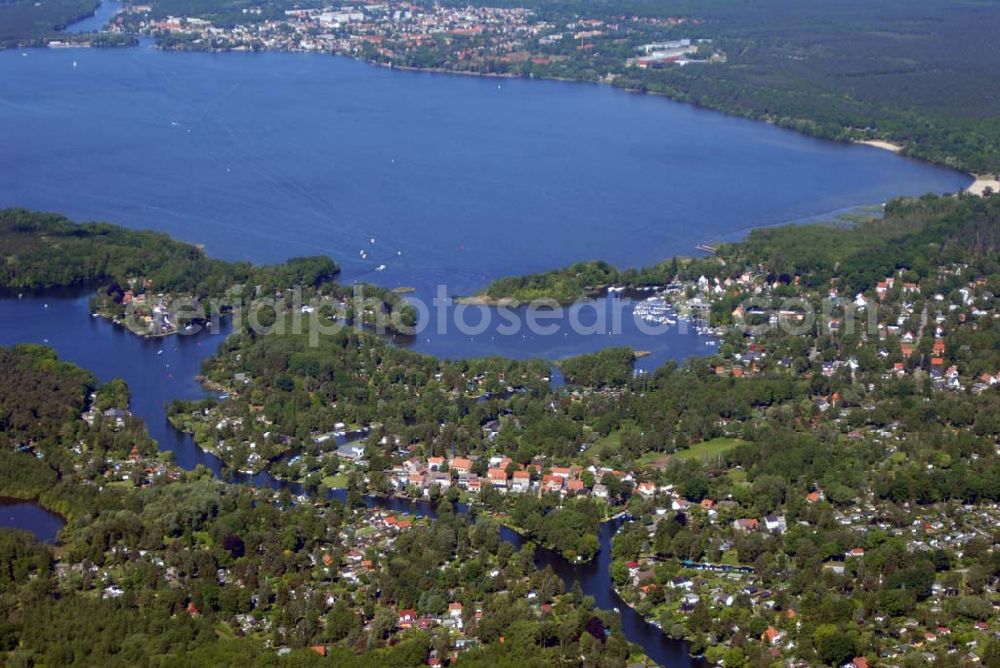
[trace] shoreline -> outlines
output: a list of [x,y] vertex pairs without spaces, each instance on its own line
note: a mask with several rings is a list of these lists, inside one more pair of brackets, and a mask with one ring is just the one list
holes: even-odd
[[[532,74],[528,76],[509,72],[484,72],[472,70],[460,70],[443,67],[426,67],[402,65],[374,60],[351,54],[328,51],[310,51],[298,49],[263,49],[249,53],[300,53],[341,57],[384,69],[408,72],[510,80],[519,79],[605,86],[628,93],[659,97],[674,102],[736,118],[772,125],[805,137],[841,144],[869,146],[944,169],[952,170],[966,175],[975,181],[962,192],[971,192],[980,177],[976,174],[951,165],[907,154],[908,147],[896,142],[880,139],[835,139],[810,133],[801,129],[778,124],[771,120],[747,114],[730,111],[680,98],[667,93],[614,85],[618,75],[612,74],[593,79],[538,75]],[[154,41],[153,48],[163,51],[195,53],[248,53],[234,48],[203,49],[163,48]],[[156,39],[143,34],[138,37]],[[993,190],[1000,192],[1000,185]]]
[[872,147],[888,151],[897,154],[902,154],[905,148],[903,145],[888,141],[876,139],[867,139],[865,140],[854,140],[850,143]]
[[969,174],[974,178],[974,182],[967,187],[963,192],[971,195],[980,196],[985,196],[985,191],[988,187],[994,194],[1000,193],[1000,175],[974,174]]
[[512,307],[516,308],[522,306],[521,302],[515,298],[509,297],[494,298],[484,294],[474,294],[476,295],[454,297],[453,300],[456,305],[469,306],[502,307]]

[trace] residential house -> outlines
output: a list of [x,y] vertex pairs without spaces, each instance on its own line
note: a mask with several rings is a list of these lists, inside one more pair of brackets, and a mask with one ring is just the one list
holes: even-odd
[[514,471],[511,482],[511,491],[522,493],[530,490],[531,480],[531,474],[527,471]]

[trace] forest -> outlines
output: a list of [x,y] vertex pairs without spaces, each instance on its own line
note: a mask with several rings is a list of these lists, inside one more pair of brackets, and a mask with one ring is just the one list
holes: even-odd
[[98,4],[97,0],[47,0],[43,2],[36,2],[32,0],[0,0],[0,49],[22,46],[37,46],[54,37],[57,31],[69,24],[93,14]]
[[222,295],[236,283],[260,284],[269,290],[299,285],[315,286],[333,279],[340,270],[330,258],[319,257],[291,259],[282,265],[255,267],[247,262],[232,263],[211,259],[195,245],[176,241],[161,233],[132,230],[104,223],[75,224],[61,215],[31,212],[21,209],[0,210],[0,246],[3,250],[4,262],[0,269],[0,288],[11,290],[30,290],[112,283],[128,286],[130,278],[143,277],[158,291],[182,292],[201,297]]

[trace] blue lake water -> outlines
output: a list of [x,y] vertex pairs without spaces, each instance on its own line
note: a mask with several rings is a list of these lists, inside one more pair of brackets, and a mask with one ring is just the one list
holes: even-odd
[[93,15],[89,17],[76,22],[66,27],[65,32],[74,34],[95,32],[99,32],[105,29],[109,23],[122,8],[122,3],[117,0],[103,0],[98,7]]
[[0,528],[10,528],[31,531],[41,541],[47,543],[54,543],[59,532],[65,524],[64,520],[58,515],[39,507],[36,503],[0,497]]
[[[471,294],[499,276],[545,270],[583,259],[600,258],[625,267],[647,264],[715,240],[736,238],[751,227],[804,220],[881,202],[894,195],[958,191],[970,177],[867,147],[840,145],[654,98],[588,85],[396,72],[339,58],[297,54],[171,54],[143,46],[137,49],[0,52],[0,161],[0,206],[22,206],[161,231],[205,246],[212,256],[265,262],[306,254],[329,254],[344,266],[344,279],[410,286],[427,302],[442,283],[450,294]],[[133,391],[133,410],[184,468],[219,463],[169,426],[163,408],[172,399],[204,396],[194,377],[226,332],[142,341],[90,315],[87,294],[0,300],[0,345],[27,342],[49,344],[64,358],[94,371],[103,380],[123,376]],[[450,357],[492,354],[553,359],[625,343],[654,353],[640,364],[645,368],[711,350],[699,336],[672,331],[651,339],[626,316],[620,334],[579,334],[564,326],[558,334],[498,336],[495,324],[476,334],[428,329],[408,345],[419,351]],[[593,564],[577,567],[541,553],[568,582],[579,581],[602,607],[620,606],[608,578],[610,523],[602,532],[602,552]],[[684,650],[621,606],[625,633],[659,663],[690,666]],[[113,13],[106,2],[88,28],[99,30]],[[47,531],[43,518],[36,518],[40,535]]]
[[[390,287],[411,286],[427,302],[442,283],[449,295],[474,293],[499,276],[546,270],[583,259],[601,258],[621,266],[640,266],[677,254],[692,254],[697,244],[736,237],[752,227],[807,219],[881,202],[894,195],[957,191],[970,177],[869,147],[842,145],[660,99],[588,84],[479,78],[393,71],[337,57],[302,54],[167,54],[145,45],[134,49],[38,50],[0,53],[0,157],[4,165],[0,204],[64,212],[77,220],[100,219],[140,228],[154,228],[205,246],[210,255],[272,262],[303,254],[329,254],[344,266],[344,280],[371,280]],[[667,336],[650,342],[627,323],[620,336],[576,335],[564,326],[558,336],[497,336],[492,328],[477,336],[426,331],[411,344],[420,351],[449,357],[488,354],[555,358],[616,344],[655,352],[646,365],[699,352],[699,341]]]
[[302,54],[167,54],[145,46],[130,49],[38,50],[0,53],[0,128],[4,177],[0,182],[0,204],[59,211],[78,219],[101,219],[133,227],[154,228],[205,246],[210,255],[275,262],[294,255],[327,253],[344,266],[346,279],[363,277],[389,286],[408,285],[425,293],[443,282],[452,294],[470,293],[499,276],[546,270],[583,259],[601,258],[622,266],[644,265],[746,229],[879,203],[894,195],[957,191],[971,181],[966,175],[895,156],[879,149],[814,140],[767,125],[597,85],[468,77],[393,71],[337,57]]

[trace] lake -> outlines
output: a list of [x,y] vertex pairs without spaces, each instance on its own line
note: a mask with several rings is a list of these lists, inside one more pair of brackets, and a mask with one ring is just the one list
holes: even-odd
[[0,496],[0,528],[7,528],[31,531],[40,541],[47,543],[54,543],[59,532],[65,524],[63,518],[54,513],[42,508],[36,502],[18,500]]
[[[144,42],[139,48],[0,51],[0,134],[5,171],[0,183],[0,205],[59,211],[79,220],[99,219],[139,228],[153,228],[204,246],[215,257],[273,262],[304,254],[329,254],[344,267],[344,279],[416,288],[414,296],[429,303],[440,285],[447,295],[472,294],[497,277],[552,269],[578,260],[600,258],[621,266],[640,266],[677,254],[693,254],[698,244],[737,237],[755,226],[816,219],[904,194],[958,191],[971,181],[967,175],[904,158],[873,147],[838,144],[656,98],[589,84],[484,78],[395,71],[337,57],[309,54],[205,54],[160,52]],[[628,322],[618,336],[579,334],[564,326],[556,336],[498,336],[493,326],[471,337],[454,330],[422,332],[410,345],[420,351],[448,357],[489,354],[553,359],[610,345],[628,345],[653,352],[646,366],[708,350],[693,337],[647,337]],[[105,21],[115,3],[105,3],[94,21]]]
[[486,78],[394,71],[338,57],[305,54],[165,53],[143,45],[137,48],[7,51],[0,54],[0,131],[5,172],[0,184],[0,205],[59,211],[77,219],[99,219],[134,227],[156,229],[204,246],[213,257],[277,262],[299,254],[328,254],[343,265],[346,278],[415,287],[424,296],[443,283],[451,294],[470,294],[499,276],[547,270],[584,259],[603,259],[620,266],[641,266],[759,226],[802,220],[881,202],[895,195],[958,191],[972,181],[965,175],[869,147],[838,144],[660,99],[588,84]]
[[[719,239],[737,238],[753,227],[827,217],[899,195],[959,191],[970,177],[867,147],[836,144],[666,101],[593,85],[397,72],[335,57],[297,54],[166,54],[143,45],[137,49],[0,51],[0,157],[4,162],[0,205],[59,211],[79,220],[99,219],[139,228],[153,228],[204,246],[216,257],[274,263],[295,255],[328,254],[344,266],[344,279],[414,287],[416,296],[428,301],[442,284],[447,295],[473,293],[499,276],[546,270],[583,259],[600,258],[622,266],[645,265]],[[218,461],[168,425],[163,407],[172,399],[205,396],[193,377],[227,332],[145,341],[90,315],[87,293],[0,300],[0,346],[23,342],[43,343],[106,380],[121,375],[133,389],[133,410],[185,469],[201,464],[218,471]],[[640,363],[644,369],[711,350],[702,336],[672,330],[652,339],[626,317],[620,334],[584,334],[564,328],[556,335],[500,336],[494,324],[476,333],[428,330],[407,344],[419,351],[450,357],[492,354],[553,359],[624,343],[654,353]],[[540,558],[607,608],[621,605],[610,589],[608,569],[614,522],[602,528],[602,551],[592,564],[574,567],[543,551]],[[624,633],[661,664],[690,665],[683,643],[672,642],[622,605]],[[47,519],[20,505],[4,506],[11,524],[33,528],[43,539],[56,536]],[[252,482],[273,484],[263,475]]]

